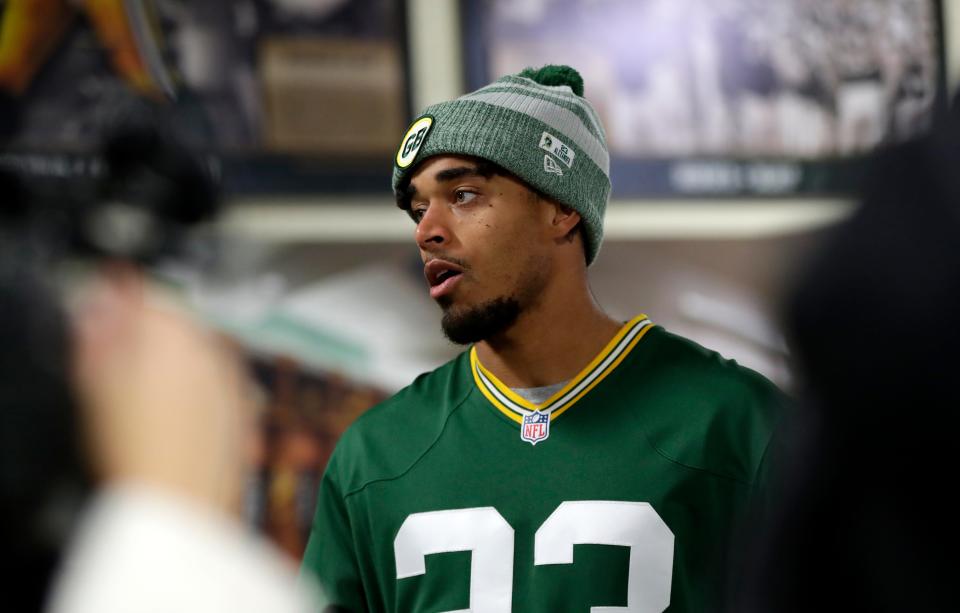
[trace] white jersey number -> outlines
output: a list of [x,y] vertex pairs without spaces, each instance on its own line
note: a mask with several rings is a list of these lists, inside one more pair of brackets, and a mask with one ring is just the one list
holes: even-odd
[[395,539],[394,546],[398,579],[425,574],[425,555],[448,552],[471,551],[470,609],[448,613],[511,613],[514,540],[514,530],[493,506],[412,514],[405,519]]
[[[575,501],[562,503],[537,530],[535,537],[534,565],[573,564],[574,544],[593,544],[624,546],[630,548],[626,607],[591,607],[591,613],[660,613],[669,605],[672,575],[674,535],[649,503],[610,501]],[[425,556],[433,553],[471,551],[470,605],[468,610],[447,613],[510,613],[512,604],[512,583],[514,530],[493,506],[412,514],[402,524],[394,543],[398,579],[425,574]]]

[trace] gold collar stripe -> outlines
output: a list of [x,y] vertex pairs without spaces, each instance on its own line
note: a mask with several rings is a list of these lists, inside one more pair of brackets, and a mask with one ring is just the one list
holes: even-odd
[[536,405],[521,397],[500,381],[479,362],[475,347],[471,349],[470,359],[475,381],[479,389],[495,408],[517,423],[522,423],[523,416],[538,411],[550,414],[552,420],[564,412],[582,398],[620,364],[653,325],[645,315],[639,315],[626,323],[608,344],[577,376],[572,379],[560,390],[540,405]]

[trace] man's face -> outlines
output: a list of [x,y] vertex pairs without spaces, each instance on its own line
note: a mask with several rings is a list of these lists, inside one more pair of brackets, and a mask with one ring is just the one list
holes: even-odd
[[486,177],[475,159],[457,156],[438,156],[427,160],[412,176],[409,189],[411,214],[418,223],[415,236],[425,266],[424,271],[431,297],[443,308],[443,332],[455,343],[468,343],[487,339],[508,329],[521,313],[536,303],[551,273],[551,262],[545,247],[552,241],[546,231],[549,224],[549,205],[517,179],[496,174]]

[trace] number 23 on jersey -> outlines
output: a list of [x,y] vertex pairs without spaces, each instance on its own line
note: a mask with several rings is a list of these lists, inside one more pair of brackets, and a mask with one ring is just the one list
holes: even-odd
[[[573,564],[574,545],[591,544],[629,547],[629,559],[626,607],[591,607],[591,613],[659,613],[669,606],[673,563],[674,535],[649,503],[640,502],[606,501],[568,501],[560,504],[535,532],[533,565]],[[469,609],[445,613],[511,613],[514,554],[514,530],[498,511],[491,506],[410,514],[401,526],[393,543],[398,580],[424,574],[426,570],[425,557],[431,554],[466,551],[471,552]]]

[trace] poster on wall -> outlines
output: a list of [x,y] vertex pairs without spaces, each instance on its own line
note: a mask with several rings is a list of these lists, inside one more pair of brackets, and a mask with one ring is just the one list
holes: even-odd
[[260,395],[258,406],[259,429],[250,446],[250,456],[254,469],[246,491],[244,513],[247,522],[265,534],[294,559],[302,559],[311,528],[321,479],[327,463],[339,438],[350,424],[365,411],[387,397],[385,392],[376,387],[358,382],[335,373],[306,368],[292,358],[249,354],[248,358]]
[[849,194],[854,188],[864,154],[883,144],[898,142],[925,129],[944,100],[945,79],[941,4],[928,0],[462,0],[467,83],[473,90],[502,75],[545,64],[570,64],[584,75],[586,97],[596,108],[606,128],[615,197],[797,196]]
[[194,150],[212,154],[219,161],[226,188],[233,194],[389,191],[385,179],[395,141],[409,116],[404,37],[404,4],[395,0],[137,0],[14,2],[0,0],[0,136],[5,164],[28,172],[55,175],[97,173],[97,144],[117,125],[141,122],[153,123]]

